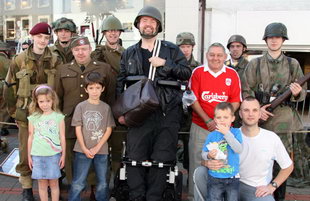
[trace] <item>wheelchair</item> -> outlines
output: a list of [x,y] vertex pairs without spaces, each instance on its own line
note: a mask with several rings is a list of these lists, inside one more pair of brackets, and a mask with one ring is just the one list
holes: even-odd
[[175,162],[173,163],[165,163],[146,161],[135,161],[129,160],[126,156],[126,146],[124,141],[123,144],[123,149],[122,156],[121,167],[118,172],[114,179],[114,187],[111,193],[110,199],[112,198],[117,201],[129,201],[129,187],[127,183],[127,174],[126,169],[128,166],[141,167],[155,167],[160,168],[169,167],[169,171],[167,175],[167,186],[163,194],[162,201],[181,201],[182,193],[182,184],[183,176]]

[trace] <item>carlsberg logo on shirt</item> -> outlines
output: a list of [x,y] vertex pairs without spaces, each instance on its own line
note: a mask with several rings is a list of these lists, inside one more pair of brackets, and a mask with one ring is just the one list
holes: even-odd
[[222,95],[217,93],[210,93],[210,91],[204,91],[202,94],[202,98],[203,100],[208,102],[211,103],[215,101],[216,102],[226,102],[228,100],[228,96],[224,94],[226,93],[224,92],[222,92]]

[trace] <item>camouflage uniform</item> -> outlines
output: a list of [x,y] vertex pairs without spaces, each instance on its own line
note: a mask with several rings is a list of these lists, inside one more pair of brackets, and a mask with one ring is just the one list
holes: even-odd
[[[65,64],[71,62],[74,58],[71,50],[70,45],[67,47],[62,47],[59,40],[56,40],[55,45],[50,47],[50,50],[59,56],[62,62],[63,63]],[[73,21],[73,20],[63,17],[59,19],[52,23],[52,28],[53,28],[55,33],[57,33],[57,31],[62,29],[69,30],[72,34],[73,36],[76,32],[77,27]],[[69,43],[72,41],[66,41]]]
[[63,48],[59,43],[58,39],[53,46],[49,47],[52,52],[58,55],[58,56],[64,64],[71,62],[74,58],[71,50],[70,47]]
[[15,118],[19,128],[18,138],[19,142],[19,163],[16,167],[16,171],[21,175],[19,179],[23,189],[27,189],[32,188],[31,171],[28,164],[28,152],[27,148],[28,138],[28,123],[27,119],[28,113],[28,107],[31,101],[31,95],[32,89],[39,84],[47,83],[49,85],[53,87],[55,83],[56,67],[60,62],[56,54],[54,54],[46,47],[39,60],[33,52],[33,44],[28,49],[16,56],[12,61],[7,75],[6,80],[8,86],[5,90],[5,97],[9,100],[8,105],[10,115]]
[[241,56],[236,64],[233,64],[231,60],[226,60],[224,64],[229,67],[231,67],[235,69],[237,71],[240,78],[240,80],[243,76],[244,71],[249,62],[245,57]]
[[[290,84],[303,77],[303,73],[297,60],[293,58],[289,58],[283,54],[277,59],[273,59],[267,52],[264,56],[251,60],[246,69],[243,77],[242,86],[243,97],[251,96],[255,96],[255,92],[258,92],[262,88],[265,93],[271,93],[271,89],[274,84],[280,84],[280,88],[277,95],[279,95],[285,91]],[[292,153],[292,137],[291,135],[292,131],[296,131],[302,129],[303,127],[299,114],[294,107],[288,105],[289,104],[283,104],[279,106],[273,111],[274,117],[270,117],[267,121],[261,124],[262,127],[275,132],[281,137],[284,144],[288,151]],[[298,102],[304,100],[306,93],[307,86],[304,84],[303,89],[298,97],[291,96],[290,101],[293,102]]]

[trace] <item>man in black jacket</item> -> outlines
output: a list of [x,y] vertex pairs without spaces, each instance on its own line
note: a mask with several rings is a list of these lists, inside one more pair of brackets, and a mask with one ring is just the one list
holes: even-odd
[[[182,112],[181,102],[182,93],[180,89],[176,87],[160,84],[159,80],[168,80],[172,81],[183,80],[189,80],[191,71],[183,54],[177,46],[167,41],[161,41],[161,48],[158,57],[152,57],[152,53],[158,33],[162,31],[162,18],[159,10],[153,7],[143,7],[140,11],[134,22],[135,27],[139,29],[142,39],[136,44],[130,47],[123,53],[121,61],[120,73],[117,80],[117,92],[118,96],[124,89],[125,81],[127,76],[142,75],[148,77],[150,64],[156,67],[156,71],[154,83],[155,90],[160,102],[160,107],[144,121],[142,126],[130,128],[127,135],[127,150],[128,158],[132,160],[139,161],[147,160],[161,162],[175,162],[178,133]],[[166,185],[166,176],[169,170],[168,168],[148,167],[150,168],[138,167],[127,167],[128,173],[128,183],[130,190],[130,200],[139,201],[147,200],[148,201],[158,201],[162,199],[162,195]],[[124,117],[122,116],[118,119],[121,124],[126,124]]]

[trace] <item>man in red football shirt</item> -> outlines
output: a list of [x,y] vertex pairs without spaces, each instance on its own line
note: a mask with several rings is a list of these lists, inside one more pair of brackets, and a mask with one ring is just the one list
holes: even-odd
[[189,169],[189,196],[193,197],[193,182],[192,178],[193,172],[201,163],[201,152],[204,141],[209,133],[210,132],[216,129],[216,124],[213,120],[215,106],[220,102],[230,102],[233,106],[235,110],[237,110],[242,99],[241,94],[241,86],[238,74],[234,69],[224,65],[224,63],[227,57],[224,46],[219,43],[213,43],[209,48],[206,55],[207,61],[205,65],[197,67],[193,70],[189,85],[197,99],[192,106],[193,110],[192,123],[190,131],[189,150],[189,158],[190,162]]

